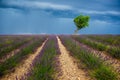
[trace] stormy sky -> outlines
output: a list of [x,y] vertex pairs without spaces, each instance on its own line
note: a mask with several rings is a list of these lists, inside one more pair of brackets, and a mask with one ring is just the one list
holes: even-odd
[[90,17],[89,27],[87,28],[82,29],[78,32],[81,34],[120,34],[120,0],[0,0],[0,34],[73,34],[76,27],[73,21],[73,19],[77,16],[81,14],[84,15],[89,15]]

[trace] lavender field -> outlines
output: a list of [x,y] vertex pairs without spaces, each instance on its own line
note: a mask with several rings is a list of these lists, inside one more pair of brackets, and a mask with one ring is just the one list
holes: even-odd
[[120,35],[0,35],[0,80],[120,80]]

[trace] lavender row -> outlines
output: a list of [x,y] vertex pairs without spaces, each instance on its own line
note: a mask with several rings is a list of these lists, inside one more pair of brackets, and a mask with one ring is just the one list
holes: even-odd
[[84,44],[89,46],[100,51],[105,51],[110,55],[115,58],[120,59],[120,48],[118,47],[112,47],[99,42],[92,41],[87,39],[82,36],[72,36],[73,38],[79,42],[84,43]]
[[[0,59],[12,51],[18,48],[26,43],[28,43],[30,41],[36,39],[31,37],[15,36],[17,37],[10,36],[10,41],[8,38],[4,38],[6,39],[5,44],[6,45],[1,46],[0,51]],[[0,43],[1,43],[1,42],[0,41]],[[4,42],[3,43],[4,45]]]
[[120,47],[120,41],[119,43],[120,39],[120,35],[89,35],[85,36],[91,39],[94,40],[95,40],[99,42],[101,42],[105,44],[107,44],[113,46]]
[[35,52],[38,46],[42,45],[43,41],[47,38],[44,36],[40,36],[39,38],[39,36],[35,38],[37,39],[32,42],[34,43],[32,43],[26,47],[21,50],[18,54],[16,54],[5,61],[6,62],[1,63],[0,68],[0,77],[2,77],[2,76],[7,74],[11,72],[17,65],[27,57],[27,55],[31,54]]
[[68,36],[60,36],[60,38],[62,41],[62,42],[67,49],[69,50],[71,55],[79,60],[80,60],[81,64],[82,62],[84,66],[85,64],[86,72],[87,70],[92,79],[92,80],[96,79],[95,80],[97,79],[98,80],[119,80],[118,73],[112,69],[113,68],[109,65],[105,65],[103,61],[104,60],[102,60],[92,53],[86,49],[80,46],[83,46],[78,44],[70,37]]
[[31,66],[31,68],[29,72],[27,72],[29,73],[25,75],[22,79],[23,80],[40,80],[38,79],[45,80],[53,80],[54,78],[53,76],[56,72],[56,64],[57,66],[56,61],[56,56],[60,54],[59,48],[58,47],[57,40],[55,36],[50,36],[48,40],[44,46],[42,50],[38,56],[36,57]]

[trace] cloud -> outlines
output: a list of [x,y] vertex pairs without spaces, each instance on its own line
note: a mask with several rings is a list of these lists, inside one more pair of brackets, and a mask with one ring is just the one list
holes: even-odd
[[13,1],[9,2],[4,2],[4,5],[1,7],[8,8],[16,8],[21,9],[25,8],[30,9],[48,9],[61,10],[68,10],[72,9],[72,7],[68,5],[54,4],[55,3],[46,2],[32,1],[20,1],[22,2],[18,1]]
[[[119,16],[120,15],[120,11],[109,10],[105,11],[104,9],[104,11],[100,10],[102,11],[96,10],[91,10],[85,9],[81,9],[68,5],[59,4],[47,2],[33,1],[13,1],[7,2],[8,1],[4,2],[3,3],[1,7],[0,5],[0,7],[7,8],[13,8],[25,10],[27,9],[28,10],[34,10],[32,9],[37,10],[45,10],[50,11],[50,10],[54,12],[59,10],[60,13],[60,10],[62,14],[62,10],[64,14],[69,13],[74,15],[82,13],[85,14],[92,14],[107,15],[115,15]],[[67,12],[64,12],[65,11]]]
[[117,1],[112,0],[112,2],[108,0],[107,1],[103,1],[91,0],[90,4],[89,2],[88,4],[87,0],[79,0],[75,1],[73,0],[69,0],[69,2],[67,2],[64,0],[58,0],[60,1],[54,0],[0,0],[0,24],[1,28],[0,29],[0,33],[21,33],[19,34],[25,33],[23,34],[29,33],[27,34],[36,33],[60,33],[58,34],[67,33],[73,33],[76,27],[74,24],[73,19],[75,17],[81,14],[90,16],[90,26],[81,30],[80,33],[105,33],[103,32],[110,33],[120,33],[120,26],[119,28],[120,22],[120,16],[119,5]]
[[68,5],[64,5],[56,4],[45,2],[35,2],[34,5],[35,3],[36,7],[44,9],[49,9],[49,8],[53,9],[62,10],[71,10],[72,8],[72,7]]
[[78,12],[88,14],[96,14],[105,15],[109,15],[107,14],[112,15],[120,15],[120,11],[100,11],[88,10],[78,10]]
[[98,24],[99,26],[99,24],[103,25],[107,25],[111,24],[111,23],[104,20],[93,20],[92,23],[95,23],[97,25]]

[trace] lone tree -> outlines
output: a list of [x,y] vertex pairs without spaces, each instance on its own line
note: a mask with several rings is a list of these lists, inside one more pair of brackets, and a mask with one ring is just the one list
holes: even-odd
[[80,29],[90,26],[89,25],[88,23],[90,18],[91,17],[87,16],[80,15],[78,16],[75,18],[74,17],[74,22],[77,28],[75,31],[75,34],[77,34]]

